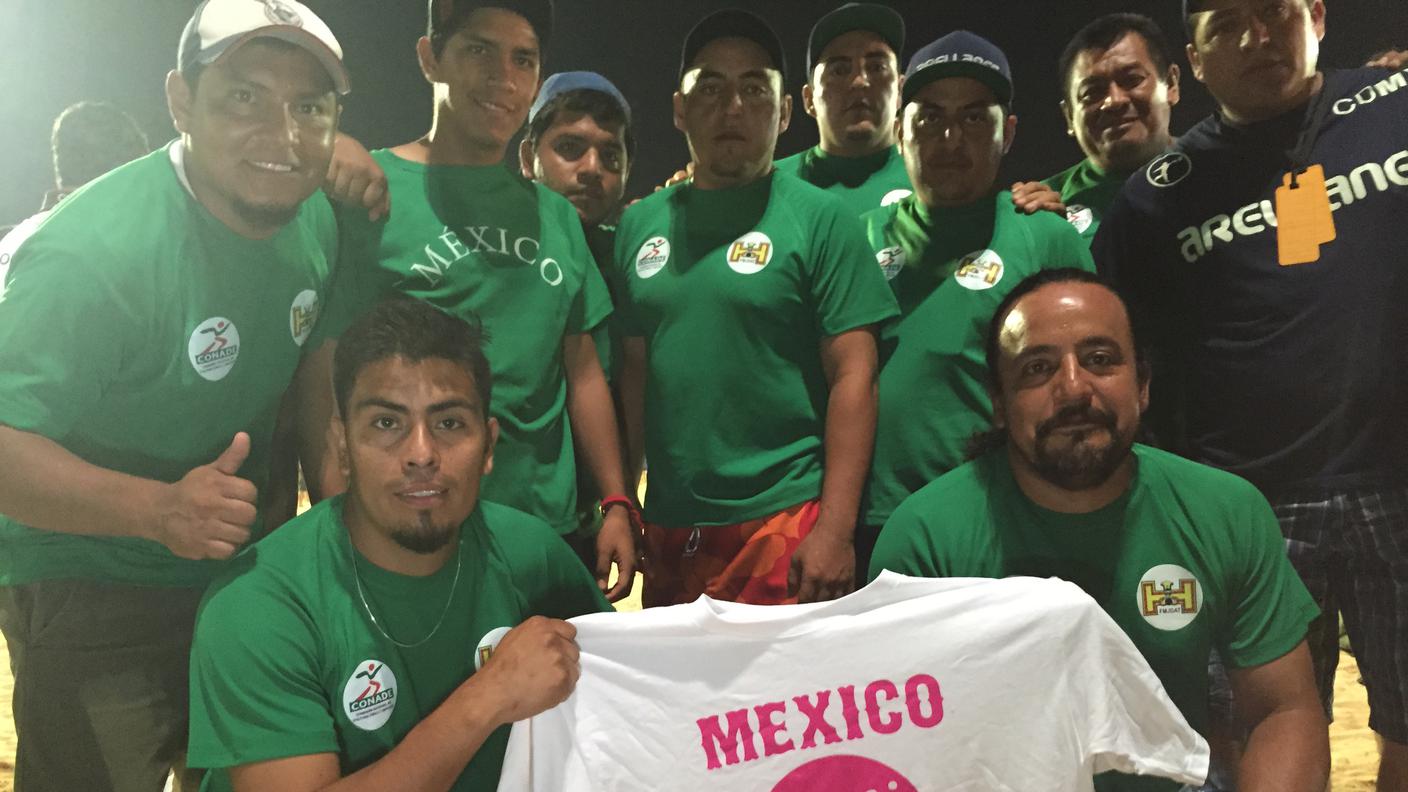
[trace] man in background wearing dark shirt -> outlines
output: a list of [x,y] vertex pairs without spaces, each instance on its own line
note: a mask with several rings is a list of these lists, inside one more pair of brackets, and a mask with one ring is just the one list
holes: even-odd
[[1247,477],[1273,501],[1293,562],[1325,614],[1309,635],[1321,694],[1328,714],[1337,654],[1336,612],[1342,613],[1368,690],[1371,727],[1384,739],[1378,789],[1408,789],[1408,633],[1399,615],[1408,611],[1408,425],[1403,406],[1408,390],[1402,352],[1408,339],[1408,282],[1402,271],[1408,240],[1386,231],[1408,214],[1408,75],[1379,68],[1321,72],[1316,65],[1327,12],[1321,0],[1187,0],[1192,75],[1207,86],[1220,108],[1129,181],[1112,206],[1093,245],[1097,265],[1125,291],[1155,352],[1154,429],[1167,448]]

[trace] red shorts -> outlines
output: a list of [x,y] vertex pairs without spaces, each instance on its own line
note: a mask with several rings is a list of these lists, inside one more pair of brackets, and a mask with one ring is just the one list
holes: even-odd
[[642,603],[645,608],[691,602],[703,593],[715,599],[755,604],[789,604],[797,601],[788,595],[788,576],[791,559],[796,549],[814,528],[819,512],[819,500],[811,500],[766,517],[737,524],[691,528],[667,528],[649,523],[644,526],[645,556],[645,575]]

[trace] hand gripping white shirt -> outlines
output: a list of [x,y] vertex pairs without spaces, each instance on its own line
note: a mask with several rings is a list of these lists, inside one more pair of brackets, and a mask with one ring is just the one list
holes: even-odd
[[1077,586],[1052,579],[916,579],[887,572],[862,590],[834,602],[789,606],[755,606],[709,600],[632,614],[597,614],[576,618],[583,673],[572,696],[559,706],[513,727],[499,788],[502,792],[576,792],[580,790],[704,792],[916,792],[920,790],[1093,790],[1092,775],[1109,770],[1167,777],[1188,784],[1201,784],[1208,768],[1208,747],[1169,700],[1156,676],[1118,626]]

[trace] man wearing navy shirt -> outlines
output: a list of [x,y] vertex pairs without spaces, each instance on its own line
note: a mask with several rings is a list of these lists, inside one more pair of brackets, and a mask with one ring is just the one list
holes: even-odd
[[[1408,73],[1375,68],[1318,71],[1317,58],[1327,13],[1322,0],[1186,0],[1191,72],[1213,95],[1220,108],[1132,178],[1110,210],[1093,246],[1097,265],[1123,289],[1157,355],[1152,421],[1160,442],[1175,451],[1247,477],[1267,494],[1277,511],[1292,560],[1326,614],[1310,636],[1321,694],[1328,708],[1336,662],[1336,612],[1342,610],[1369,694],[1372,728],[1384,739],[1378,789],[1408,789],[1408,632],[1398,615],[1408,611],[1408,390],[1402,356],[1408,336],[1407,238],[1392,229],[1408,217]],[[1281,264],[1277,236],[1291,226],[1285,204],[1278,225],[1276,189],[1293,170],[1300,179],[1322,166],[1336,235],[1299,264]]]

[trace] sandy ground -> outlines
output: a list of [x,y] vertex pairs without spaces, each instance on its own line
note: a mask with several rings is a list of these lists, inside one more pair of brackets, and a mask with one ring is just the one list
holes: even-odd
[[[1334,792],[1373,792],[1375,771],[1377,764],[1377,749],[1374,737],[1367,727],[1368,712],[1364,689],[1358,682],[1358,670],[1353,658],[1347,654],[1342,656],[1337,679],[1336,702],[1336,720],[1331,729]],[[0,792],[12,792],[12,762],[15,746],[10,707],[13,681],[9,672],[8,653],[0,641]],[[639,609],[638,592],[621,609]]]

